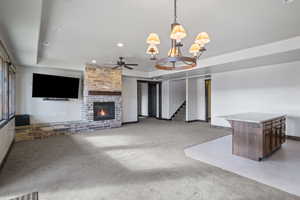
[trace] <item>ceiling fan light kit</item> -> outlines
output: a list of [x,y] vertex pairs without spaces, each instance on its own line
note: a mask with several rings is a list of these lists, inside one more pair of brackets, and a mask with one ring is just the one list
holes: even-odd
[[205,45],[209,43],[210,41],[209,35],[205,32],[199,33],[196,38],[194,44],[190,47],[189,52],[193,55],[192,57],[184,56],[182,54],[181,49],[183,46],[182,40],[187,36],[187,34],[183,26],[177,22],[177,0],[174,0],[174,22],[171,26],[171,32],[170,36],[171,42],[171,47],[168,53],[168,57],[162,58],[157,60],[156,57],[159,53],[157,45],[161,43],[158,34],[154,33],[150,33],[146,41],[149,45],[146,53],[150,55],[151,60],[156,60],[155,68],[162,70],[176,70],[189,69],[197,66],[197,61],[202,54],[206,51]]

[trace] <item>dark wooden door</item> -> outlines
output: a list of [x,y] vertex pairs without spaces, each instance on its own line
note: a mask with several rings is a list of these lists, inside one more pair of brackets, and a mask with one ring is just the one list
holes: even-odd
[[149,83],[148,88],[148,116],[151,117],[156,117],[157,115],[157,88],[156,83]]

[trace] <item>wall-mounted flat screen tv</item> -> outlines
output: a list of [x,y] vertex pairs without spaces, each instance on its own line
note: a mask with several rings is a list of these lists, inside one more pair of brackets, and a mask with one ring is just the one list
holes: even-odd
[[78,78],[67,77],[51,75],[42,74],[38,74],[34,73],[33,76],[33,82],[32,97],[49,98],[72,98],[76,99],[78,98],[79,88],[80,79]]

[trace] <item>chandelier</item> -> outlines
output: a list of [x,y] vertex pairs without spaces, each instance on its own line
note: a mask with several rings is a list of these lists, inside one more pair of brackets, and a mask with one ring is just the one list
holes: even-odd
[[157,47],[160,43],[160,39],[157,33],[150,33],[146,41],[149,45],[146,53],[150,55],[150,60],[157,60],[155,66],[157,69],[164,70],[176,70],[189,69],[194,67],[197,65],[197,61],[204,51],[206,51],[205,45],[210,42],[209,36],[206,32],[202,32],[198,34],[193,45],[190,47],[189,51],[192,55],[191,57],[187,56],[183,56],[181,49],[183,46],[182,40],[187,36],[187,34],[183,26],[177,22],[177,0],[174,0],[174,22],[171,26],[171,32],[170,36],[171,42],[171,47],[168,53],[168,56],[164,58],[158,59],[156,57],[159,53],[158,47]]

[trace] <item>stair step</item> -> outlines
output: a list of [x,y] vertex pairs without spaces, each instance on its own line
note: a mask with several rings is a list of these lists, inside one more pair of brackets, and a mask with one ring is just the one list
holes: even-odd
[[186,113],[186,103],[183,103],[181,106],[174,115],[172,119],[172,120],[177,121],[185,121]]

